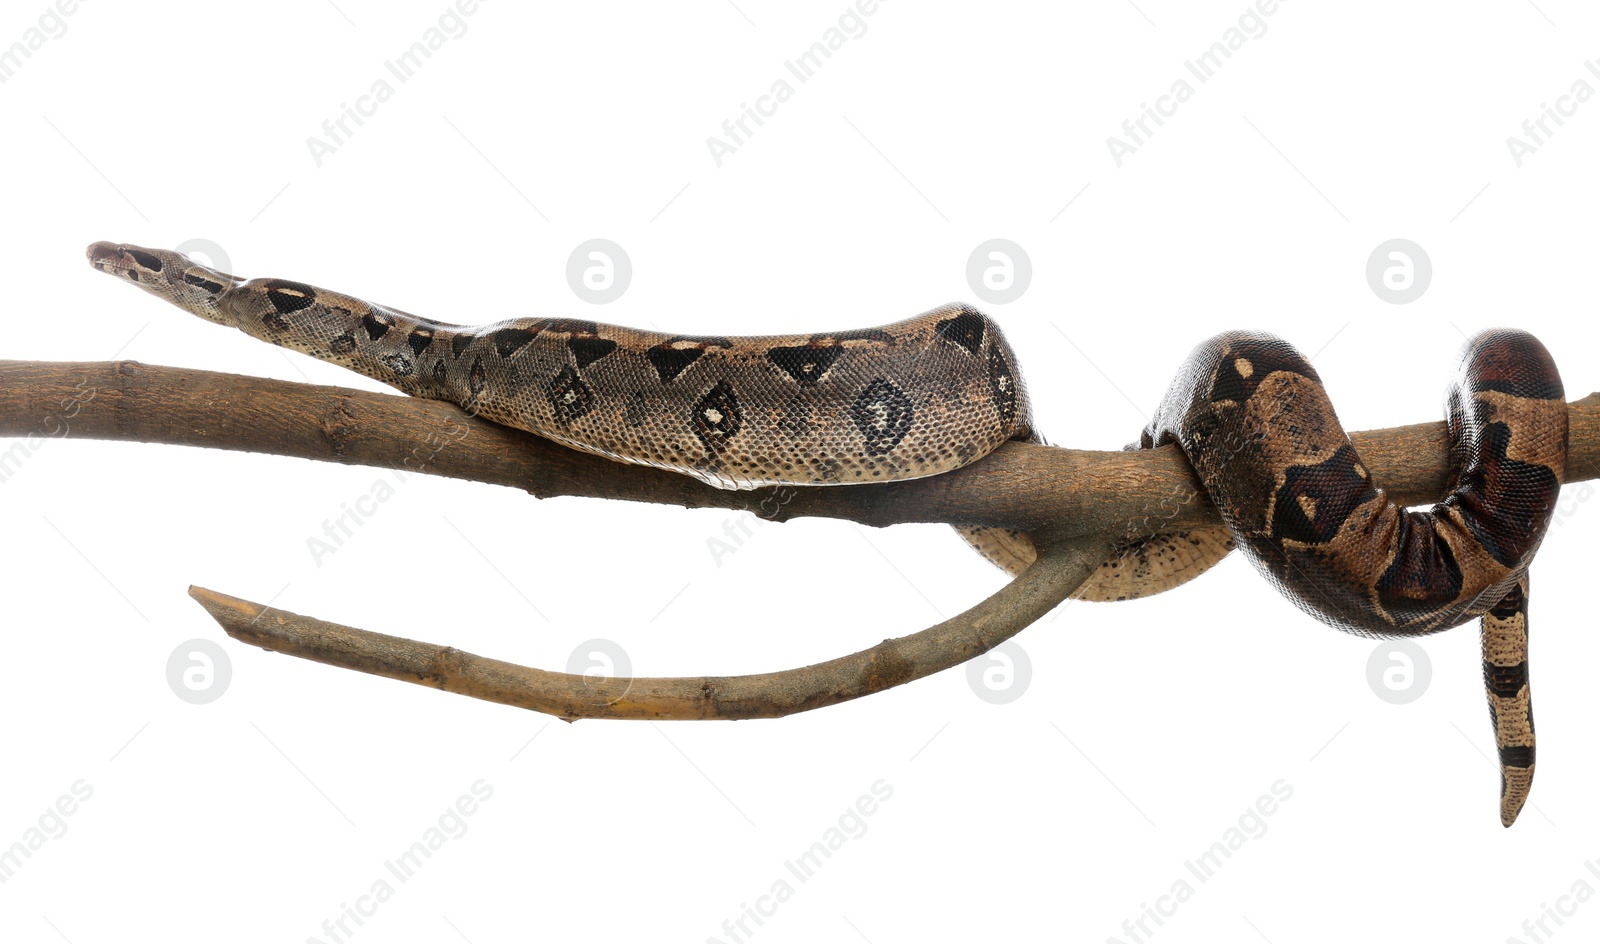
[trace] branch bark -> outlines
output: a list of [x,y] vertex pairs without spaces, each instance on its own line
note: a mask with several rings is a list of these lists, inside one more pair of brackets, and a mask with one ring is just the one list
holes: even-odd
[[[907,482],[839,487],[775,487],[743,492],[719,491],[676,473],[616,463],[470,416],[451,404],[408,397],[121,361],[63,363],[0,361],[0,436],[81,438],[182,444],[408,470],[518,488],[536,497],[579,496],[751,511],[772,520],[821,515],[877,526],[920,521],[1028,530],[1045,549],[1033,567],[979,605],[927,630],[814,666],[763,675],[709,678],[600,680],[517,666],[453,649],[328,623],[195,587],[190,592],[233,637],[264,648],[567,718],[768,718],[845,701],[913,680],[971,658],[1016,633],[1070,595],[1124,533],[1220,524],[1220,518],[1177,448],[1100,452],[1011,443],[961,471]],[[1443,421],[1351,434],[1374,479],[1406,505],[1432,503],[1444,492],[1449,470]],[[1565,482],[1600,478],[1600,393],[1569,404],[1570,443]]]
[[1110,542],[1082,539],[1046,547],[1031,567],[992,596],[949,620],[908,636],[886,640],[866,650],[807,667],[757,675],[690,678],[606,678],[551,672],[487,658],[451,648],[353,628],[265,606],[193,586],[189,592],[233,638],[269,650],[490,701],[547,713],[570,721],[582,718],[689,720],[772,718],[835,704],[895,687],[958,664],[989,650],[1040,618],[1079,586],[1112,550]]
[[[1055,538],[1126,531],[1130,523],[1159,516],[1163,527],[1220,525],[1220,518],[1176,447],[1110,453],[1009,442],[981,461],[952,473],[905,482],[839,487],[772,487],[743,492],[716,490],[680,474],[618,463],[470,416],[452,404],[402,396],[123,361],[109,362],[0,362],[0,436],[53,436],[191,445],[414,471],[518,488],[538,498],[573,496],[747,510],[774,521],[809,515],[841,518],[872,526],[924,522],[1007,527]],[[1443,494],[1448,470],[1444,422],[1440,421],[1351,434],[1373,476],[1404,504],[1429,504]],[[1571,436],[1566,482],[1600,477],[1600,393],[1569,405]]]

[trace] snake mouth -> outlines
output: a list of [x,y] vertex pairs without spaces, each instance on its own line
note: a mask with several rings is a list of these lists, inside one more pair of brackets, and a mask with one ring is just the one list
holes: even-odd
[[88,247],[86,255],[91,265],[100,271],[135,282],[143,281],[139,272],[140,266],[148,272],[160,272],[166,265],[157,255],[136,248],[106,241],[98,241]]
[[241,282],[238,278],[197,263],[182,253],[168,250],[150,249],[106,241],[92,243],[86,250],[86,256],[91,266],[97,270],[136,284],[141,288],[203,318],[223,324],[232,324],[219,307],[219,298]]
[[197,263],[182,253],[170,250],[152,249],[106,241],[97,241],[87,248],[86,255],[91,265],[100,271],[141,284],[160,283],[176,284],[183,283],[213,292],[231,286],[239,281],[236,277]]

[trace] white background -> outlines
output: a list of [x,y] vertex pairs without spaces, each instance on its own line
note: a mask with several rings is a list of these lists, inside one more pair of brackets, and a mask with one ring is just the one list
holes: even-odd
[[[50,440],[6,469],[4,567],[8,579],[0,846],[21,840],[78,780],[93,792],[0,887],[0,934],[15,941],[332,941],[722,940],[747,907],[774,912],[739,941],[1134,940],[1122,926],[1185,878],[1194,894],[1139,941],[1588,940],[1600,932],[1600,905],[1567,898],[1600,852],[1592,563],[1600,505],[1571,485],[1535,569],[1533,678],[1541,749],[1531,807],[1504,831],[1473,626],[1424,640],[1433,682],[1415,703],[1388,705],[1366,682],[1373,641],[1334,632],[1295,611],[1236,556],[1196,583],[1147,602],[1066,606],[1018,637],[1032,674],[1020,699],[992,705],[956,670],[857,702],[773,722],[571,724],[236,645],[184,593],[191,582],[304,613],[558,670],[585,639],[613,639],[644,675],[756,672],[812,663],[935,623],[993,592],[1002,577],[940,526],[872,530],[820,519],[758,527],[718,560],[707,541],[752,520],[732,513],[566,499],[414,476],[319,567],[306,542],[389,472],[181,447]],[[845,0],[526,5],[486,1],[407,83],[382,66],[437,24],[445,3],[306,0],[237,12],[223,4],[88,2],[3,83],[5,358],[140,361],[379,389],[375,382],[206,324],[90,270],[81,253],[96,238],[168,247],[199,237],[223,246],[235,273],[299,279],[453,322],[563,315],[710,335],[867,327],[967,298],[966,257],[984,239],[1011,238],[1031,255],[1034,281],[1017,302],[991,306],[1021,355],[1041,428],[1056,444],[1111,449],[1133,439],[1191,346],[1228,327],[1272,329],[1312,353],[1350,429],[1435,420],[1463,333],[1502,323],[1531,328],[1555,351],[1574,399],[1596,388],[1593,264],[1600,104],[1586,103],[1518,167],[1505,140],[1588,72],[1597,15],[1566,0],[1461,5],[1285,4],[1203,85],[1183,68],[1247,10],[1244,1],[960,4],[889,1],[803,86],[783,66],[837,23]],[[632,256],[633,284],[614,304],[587,304],[566,283],[567,254],[593,236],[615,240]],[[1368,254],[1395,236],[1417,241],[1433,259],[1433,283],[1417,302],[1388,304],[1365,281]],[[168,656],[193,638],[220,642],[233,671],[222,698],[197,707],[168,688]],[[1280,779],[1293,796],[1205,883],[1184,869]],[[494,793],[409,881],[384,870],[478,780]],[[785,869],[879,781],[893,791],[806,883]],[[1195,92],[1119,169],[1105,140],[1182,77]],[[794,95],[718,167],[705,140],[780,77]],[[306,142],[381,77],[395,93],[318,167]],[[323,929],[385,877],[394,894],[337,939]],[[45,2],[5,2],[0,45],[26,38]],[[1522,924],[1558,907],[1572,914],[1531,937]],[[793,896],[761,900],[782,879]]]

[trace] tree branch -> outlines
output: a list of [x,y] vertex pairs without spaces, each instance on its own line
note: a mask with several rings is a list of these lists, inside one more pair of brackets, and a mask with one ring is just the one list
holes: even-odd
[[607,678],[551,672],[486,658],[452,648],[357,629],[267,607],[196,586],[189,592],[233,638],[268,650],[574,720],[581,718],[696,720],[777,717],[852,700],[944,670],[989,650],[1046,614],[1082,583],[1112,550],[1110,542],[1082,539],[1048,546],[1031,567],[992,596],[949,620],[908,636],[886,640],[866,650],[807,667],[757,675],[690,678]]
[[[111,362],[0,362],[0,436],[51,436],[180,444],[408,470],[523,489],[538,498],[574,496],[746,510],[775,521],[810,515],[839,518],[874,526],[923,521],[1006,527],[1054,537],[1126,532],[1130,524],[1158,517],[1163,528],[1220,525],[1220,519],[1177,447],[1111,453],[1009,442],[978,463],[944,475],[896,483],[815,487],[778,486],[742,492],[713,489],[681,474],[613,462],[468,415],[452,404],[402,396],[123,361]],[[1432,503],[1444,492],[1448,469],[1443,421],[1351,434],[1372,475],[1403,505]],[[1600,393],[1568,406],[1572,434],[1565,481],[1600,478]]]
[[[993,596],[949,621],[840,659],[774,674],[713,678],[601,680],[522,667],[442,647],[319,621],[194,587],[190,592],[234,638],[275,651],[566,717],[723,718],[774,717],[860,697],[952,666],[995,646],[1047,612],[1079,586],[1121,534],[1221,524],[1219,516],[1176,447],[1102,453],[1013,442],[957,472],[906,482],[838,487],[776,487],[744,492],[715,490],[683,475],[610,461],[470,416],[450,403],[123,361],[61,363],[0,361],[0,436],[82,438],[183,444],[422,472],[522,489],[537,497],[575,496],[747,510],[772,520],[821,515],[877,526],[920,521],[1026,530],[1044,543],[1040,561]],[[1444,493],[1449,470],[1443,421],[1351,434],[1371,474],[1403,505],[1428,504]],[[1565,482],[1600,478],[1600,393],[1569,405],[1570,443]],[[0,453],[0,473],[5,473],[11,452]]]

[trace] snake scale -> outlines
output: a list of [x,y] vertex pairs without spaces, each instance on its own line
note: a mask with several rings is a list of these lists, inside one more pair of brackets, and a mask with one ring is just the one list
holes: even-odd
[[[286,279],[243,280],[196,263],[178,253],[99,241],[88,248],[90,264],[210,321],[360,372],[412,395],[450,401],[487,419],[619,461],[672,469],[719,488],[848,484],[909,479],[959,469],[1012,439],[1038,440],[1017,358],[994,321],[971,307],[953,304],[880,328],[768,337],[711,337],[648,332],[577,319],[520,318],[474,327],[442,323]],[[1341,427],[1315,368],[1292,346],[1266,333],[1228,332],[1201,343],[1185,362],[1135,449],[1176,443],[1189,458],[1226,527],[1131,535],[1074,596],[1084,599],[1130,599],[1171,588],[1203,572],[1237,545],[1276,587],[1310,615],[1346,631],[1379,637],[1422,636],[1481,616],[1484,673],[1502,773],[1501,821],[1509,827],[1527,798],[1535,765],[1527,670],[1527,568],[1551,520],[1565,467],[1567,416],[1562,383],[1547,349],[1525,332],[1496,328],[1469,338],[1446,402],[1453,475],[1446,495],[1428,511],[1400,508],[1373,480]],[[967,528],[962,534],[995,563],[1016,574],[1036,556],[1027,534]]]

